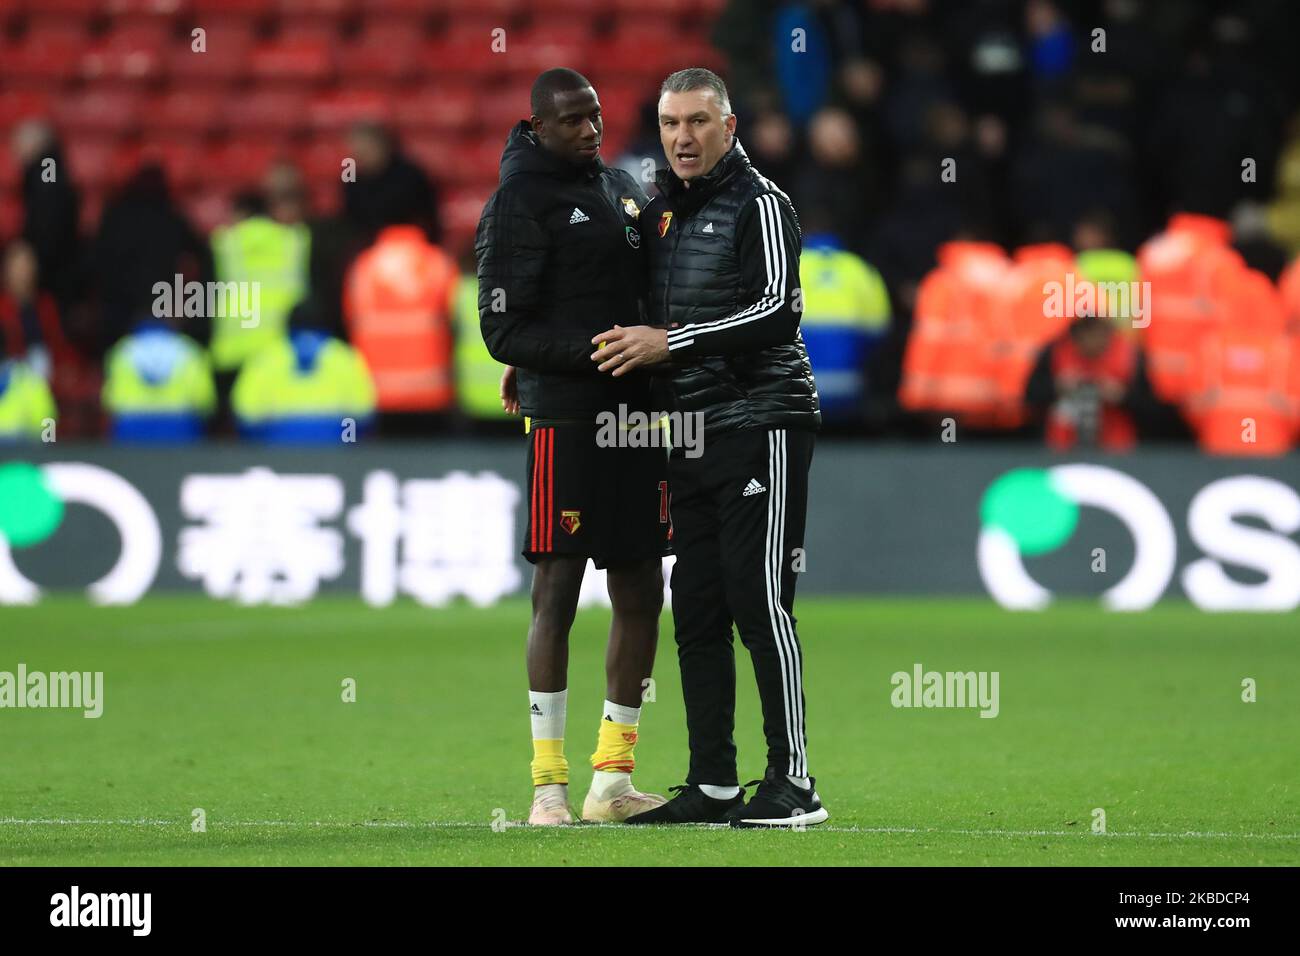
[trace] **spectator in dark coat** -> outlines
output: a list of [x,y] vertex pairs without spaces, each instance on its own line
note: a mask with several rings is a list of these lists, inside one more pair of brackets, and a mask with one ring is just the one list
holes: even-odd
[[389,131],[376,123],[359,123],[352,129],[349,139],[350,156],[356,160],[356,182],[343,182],[344,215],[359,233],[363,244],[369,244],[382,228],[395,224],[412,223],[423,229],[432,243],[438,243],[441,238],[437,188],[426,173],[402,154]]
[[61,308],[66,308],[79,291],[79,272],[81,265],[79,226],[80,195],[72,180],[59,143],[51,127],[43,121],[31,120],[18,125],[12,134],[11,145],[15,163],[22,170],[21,191],[24,210],[24,218],[21,235],[35,251],[43,290],[52,292]]
[[[128,331],[139,313],[150,313],[156,297],[152,287],[159,282],[172,283],[179,272],[185,281],[203,281],[211,272],[208,248],[173,203],[162,168],[151,163],[138,170],[105,208],[95,243],[94,261],[101,307],[101,345],[106,348]],[[203,317],[182,330],[204,342],[210,336],[210,317]]]

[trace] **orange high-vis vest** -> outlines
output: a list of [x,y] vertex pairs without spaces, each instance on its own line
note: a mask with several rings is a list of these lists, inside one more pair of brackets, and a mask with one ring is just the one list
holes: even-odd
[[1148,370],[1153,390],[1163,400],[1176,403],[1186,400],[1196,384],[1204,337],[1231,321],[1238,276],[1248,270],[1242,257],[1228,246],[1232,229],[1227,223],[1205,216],[1183,214],[1172,216],[1166,231],[1145,242],[1137,255],[1142,281],[1150,283],[1149,324],[1141,333],[1148,360]]
[[1245,327],[1226,327],[1204,337],[1196,387],[1185,410],[1195,427],[1200,445],[1207,453],[1228,455],[1282,455],[1293,446],[1297,422],[1294,395],[1292,341],[1275,331]]
[[937,250],[938,266],[922,280],[918,293],[914,322],[905,352],[899,398],[901,405],[912,410],[959,412],[968,424],[987,426],[997,423],[997,387],[992,348],[993,317],[997,294],[1010,262],[1001,248],[991,243],[947,242]]
[[426,412],[446,409],[453,402],[451,308],[458,271],[452,259],[438,247],[431,244],[418,226],[400,225],[383,229],[372,246],[362,253],[350,269],[346,280],[344,311],[350,339],[364,357],[375,381],[377,409],[382,412]]
[[[1013,251],[1013,264],[998,291],[997,304],[992,314],[995,323],[994,364],[1003,423],[1011,428],[1022,423],[1024,415],[1022,400],[1027,382],[1041,349],[1062,333],[1074,318],[1074,302],[1069,300],[1069,290],[1085,281],[1076,275],[1073,283],[1068,279],[1074,268],[1074,255],[1068,247],[1053,242],[1023,246]],[[1049,292],[1054,293],[1056,301],[1052,301]]]

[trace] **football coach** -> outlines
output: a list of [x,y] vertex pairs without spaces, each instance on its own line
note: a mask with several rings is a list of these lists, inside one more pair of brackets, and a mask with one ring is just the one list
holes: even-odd
[[[687,782],[667,804],[629,818],[628,823],[727,823],[739,827],[811,825],[828,819],[808,768],[802,658],[793,612],[796,572],[802,570],[808,477],[820,412],[815,382],[799,328],[802,300],[799,283],[800,229],[788,196],[753,168],[735,135],[736,123],[723,80],[705,68],[673,72],[662,85],[658,106],[659,131],[669,168],[657,171],[658,194],[642,214],[649,278],[649,316],[655,326],[615,327],[594,337],[592,362],[616,377],[650,365],[669,377],[678,413],[696,415],[704,437],[703,454],[691,459],[674,448],[669,465],[672,531],[677,558],[672,577],[673,613],[691,753]],[[732,630],[733,621],[752,659],[762,706],[767,752],[767,771],[750,800],[738,785],[734,728],[736,678]]]

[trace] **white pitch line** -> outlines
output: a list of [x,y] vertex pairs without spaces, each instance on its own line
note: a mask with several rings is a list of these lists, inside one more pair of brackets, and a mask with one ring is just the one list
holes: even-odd
[[[1282,833],[1272,834],[1199,831],[1171,832],[1133,832],[1123,831],[1095,834],[1086,828],[1075,830],[1029,830],[838,826],[814,825],[805,829],[818,832],[900,835],[1031,837],[1119,837],[1157,839],[1223,839],[1300,841],[1300,833]],[[214,829],[225,827],[265,828],[271,827],[332,828],[466,829],[491,828],[491,824],[458,821],[322,821],[261,820],[218,820],[213,823]],[[143,819],[38,819],[0,818],[0,826],[127,826],[188,827],[190,821]],[[619,824],[583,824],[574,825],[576,830],[597,829],[636,832],[635,828]],[[510,828],[526,826],[522,822],[507,821],[502,826]],[[698,824],[694,828],[723,829],[720,825]]]

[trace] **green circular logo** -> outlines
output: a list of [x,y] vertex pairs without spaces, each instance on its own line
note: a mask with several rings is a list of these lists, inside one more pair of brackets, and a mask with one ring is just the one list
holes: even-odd
[[54,533],[61,523],[64,513],[64,502],[53,492],[41,470],[31,463],[16,462],[0,465],[0,532],[12,548],[22,548],[41,542]]
[[1011,537],[1022,554],[1030,556],[1046,553],[1064,544],[1073,533],[1078,522],[1079,510],[1077,503],[1062,494],[1054,485],[1048,471],[1032,468],[1023,468],[1010,471],[993,482],[986,491],[981,504],[980,514],[984,526],[999,528]]

